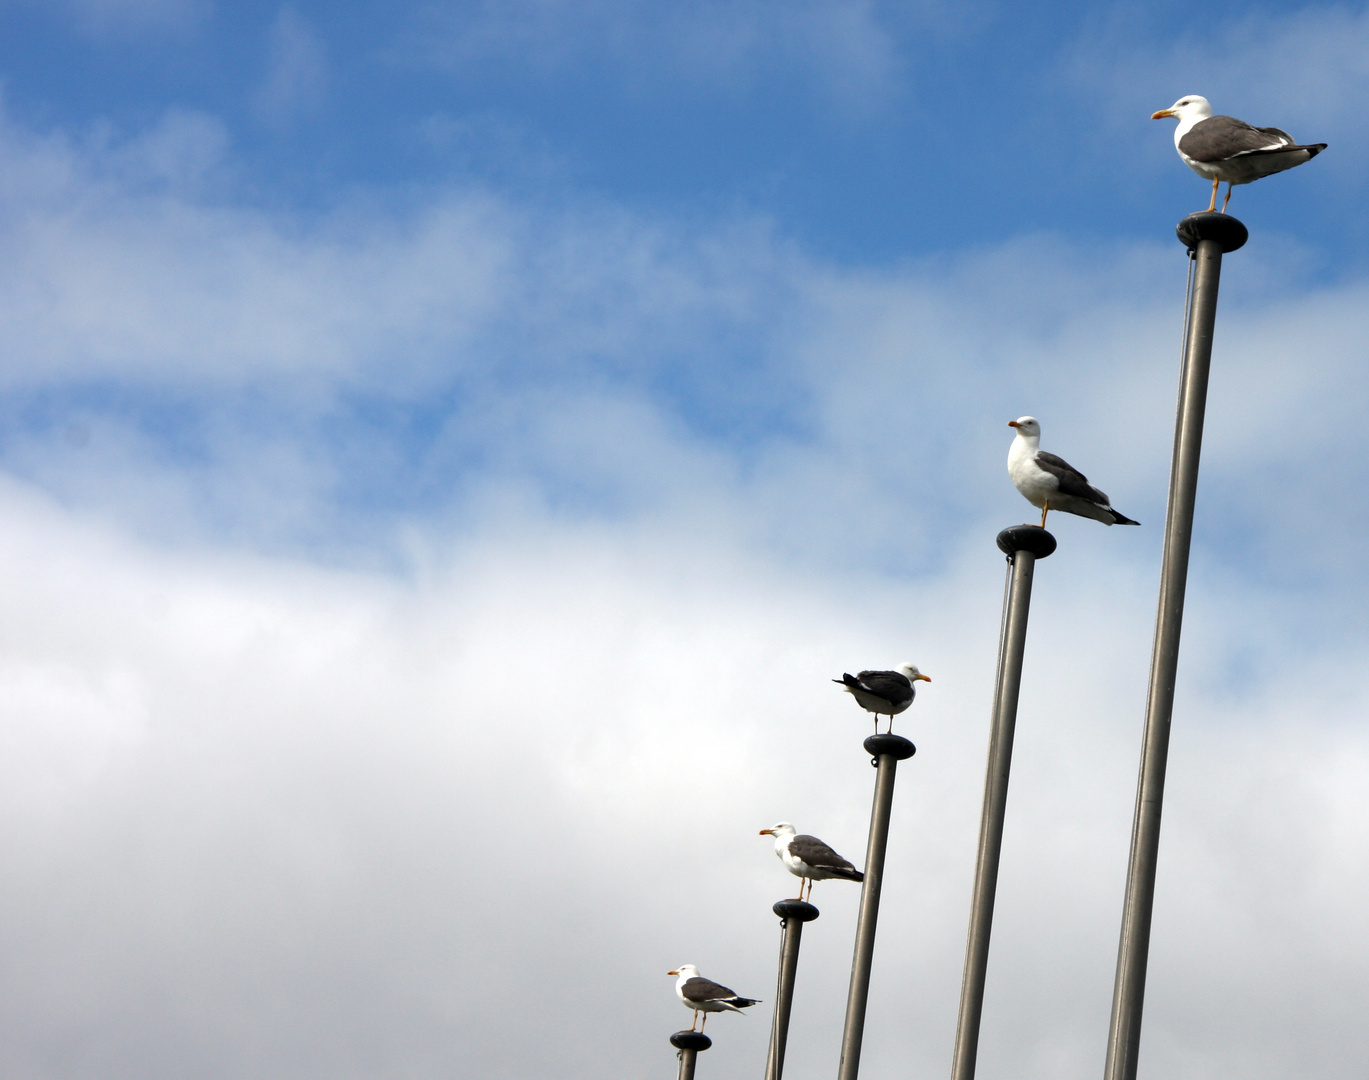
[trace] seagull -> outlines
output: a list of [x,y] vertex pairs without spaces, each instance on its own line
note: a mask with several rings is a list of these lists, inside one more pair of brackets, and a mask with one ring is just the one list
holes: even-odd
[[1039,450],[1040,424],[1033,416],[1023,416],[1007,424],[1018,431],[1008,454],[1008,471],[1017,489],[1032,505],[1042,508],[1041,528],[1045,527],[1047,511],[1054,509],[1098,520],[1110,526],[1114,524],[1139,525],[1113,509],[1106,494],[1088,483],[1087,478],[1058,456]]
[[915,696],[915,682],[919,680],[930,682],[930,678],[920,673],[916,665],[905,662],[892,671],[864,670],[853,676],[845,672],[841,679],[832,679],[834,683],[841,684],[865,710],[875,714],[876,734],[880,715],[889,715],[891,733],[893,716],[902,713],[910,706]]
[[776,854],[790,872],[801,879],[799,901],[804,900],[804,882],[807,884],[809,898],[814,880],[837,878],[857,882],[865,880],[863,873],[855,869],[853,864],[839,855],[829,846],[814,836],[803,834],[796,835],[793,825],[787,822],[780,822],[770,828],[760,830],[759,835],[773,835]]
[[1224,180],[1230,185],[1221,210],[1224,214],[1234,185],[1249,183],[1264,176],[1292,168],[1309,160],[1326,148],[1327,144],[1297,144],[1289,134],[1275,127],[1257,128],[1230,116],[1215,115],[1208,99],[1197,95],[1185,95],[1169,108],[1152,113],[1152,119],[1175,117],[1179,122],[1175,131],[1175,145],[1180,157],[1194,171],[1214,183],[1208,212],[1214,211],[1219,184]]
[[742,998],[730,989],[698,975],[698,968],[692,964],[686,964],[666,974],[678,976],[675,990],[683,1004],[694,1011],[694,1018],[690,1031],[699,1021],[699,1012],[705,1013],[703,1024],[706,1025],[707,1013],[727,1010],[738,1012],[759,1002],[759,999]]

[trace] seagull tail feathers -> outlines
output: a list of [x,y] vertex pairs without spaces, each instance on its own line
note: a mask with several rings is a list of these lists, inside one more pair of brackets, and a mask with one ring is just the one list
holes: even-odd
[[1113,515],[1115,520],[1108,524],[1115,524],[1139,526],[1139,522],[1128,518],[1110,507],[1109,509]]

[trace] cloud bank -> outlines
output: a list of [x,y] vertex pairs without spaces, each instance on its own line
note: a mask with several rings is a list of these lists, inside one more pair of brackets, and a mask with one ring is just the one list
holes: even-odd
[[[664,971],[686,961],[769,1005],[778,935],[768,906],[791,886],[757,829],[786,818],[857,856],[871,796],[863,715],[826,680],[842,671],[913,658],[935,679],[900,726],[921,748],[901,774],[864,1066],[870,1076],[940,1073],[950,1058],[1003,571],[992,536],[1028,513],[1004,477],[1009,417],[1040,416],[1047,444],[1086,470],[1143,529],[1060,521],[1061,549],[1038,572],[981,1058],[983,1076],[1094,1076],[1103,1058],[1158,561],[1185,267],[1176,243],[1092,248],[1050,233],[876,270],[829,263],[746,210],[691,219],[575,198],[555,205],[466,182],[404,193],[356,188],[309,216],[246,195],[223,123],[185,108],[135,132],[4,129],[0,321],[5,337],[0,643],[3,1071],[20,1080],[165,1076],[646,1076],[672,1068],[666,1036],[686,1021]],[[1366,508],[1354,423],[1364,412],[1365,281],[1319,281],[1261,233],[1226,268],[1170,778],[1142,1068],[1161,1076],[1358,1076],[1368,951],[1357,901],[1366,872],[1360,539]],[[797,1080],[829,1074],[836,1061],[856,892],[828,883],[806,942],[788,1071]],[[717,1018],[710,1069],[760,1070],[768,1018]]]

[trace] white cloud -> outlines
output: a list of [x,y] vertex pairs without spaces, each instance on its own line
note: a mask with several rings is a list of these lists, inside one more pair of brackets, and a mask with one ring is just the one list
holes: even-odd
[[74,19],[74,26],[90,36],[106,37],[126,37],[130,35],[163,34],[170,32],[181,34],[197,30],[206,22],[213,11],[211,0],[39,0],[11,0],[12,3],[27,3],[49,9],[55,8],[67,13]]
[[316,112],[325,98],[328,80],[328,66],[325,48],[313,26],[293,6],[287,5],[281,8],[272,24],[267,37],[267,68],[265,76],[255,96],[254,103],[259,113],[272,123],[281,124]]
[[[755,829],[787,817],[858,857],[870,800],[864,717],[827,680],[844,669],[913,656],[934,678],[905,724],[921,750],[902,770],[865,1066],[871,1075],[945,1069],[953,1030],[1003,567],[991,537],[1025,510],[1003,475],[1010,416],[1041,415],[1050,445],[1087,469],[1144,528],[1124,531],[1066,518],[1037,582],[986,1020],[982,1070],[1032,1079],[1094,1075],[1105,1037],[1148,652],[1182,295],[1182,250],[1118,247],[1094,274],[1070,241],[1034,236],[959,258],[865,274],[822,265],[758,222],[682,223],[582,205],[554,213],[484,193],[449,189],[398,212],[365,197],[307,224],[227,198],[214,125],[183,117],[141,141],[5,135],[5,336],[25,366],[11,373],[0,552],[0,848],[6,1076],[361,1075],[641,1075],[672,1067],[665,1037],[685,1020],[664,971],[690,959],[747,994],[770,998],[777,937],[768,907],[790,884]],[[1299,1073],[1357,1076],[1369,944],[1358,930],[1366,835],[1359,546],[1365,505],[1351,421],[1365,410],[1363,283],[1312,288],[1256,244],[1228,260],[1175,734],[1143,1067],[1196,1077],[1237,1056],[1252,1080]],[[789,1075],[807,1080],[834,1066],[856,893],[835,883],[817,891],[823,917],[807,934]],[[710,1068],[760,1069],[765,1013],[714,1020]],[[565,979],[608,989],[608,1006],[566,1000]],[[573,854],[531,857],[550,830]]]
[[817,89],[818,96],[850,112],[882,108],[904,78],[896,36],[910,24],[924,33],[955,33],[965,16],[940,4],[922,4],[890,11],[866,0],[819,3],[804,1],[747,0],[739,3],[641,3],[634,0],[594,0],[572,4],[561,0],[517,0],[511,3],[469,5],[458,11],[427,9],[403,38],[395,58],[405,62],[435,63],[464,74],[474,70],[505,69],[511,64],[533,78],[546,78],[588,58],[603,65],[633,94],[658,93],[661,78],[688,85],[693,93],[726,94],[793,72]]

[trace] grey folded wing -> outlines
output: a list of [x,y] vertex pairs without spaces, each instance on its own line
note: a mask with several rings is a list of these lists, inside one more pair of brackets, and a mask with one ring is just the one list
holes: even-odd
[[1199,122],[1179,140],[1178,147],[1186,155],[1196,161],[1206,163],[1217,163],[1242,155],[1276,152],[1296,148],[1291,136],[1277,128],[1258,128],[1230,116],[1218,115]]
[[1035,460],[1038,466],[1055,477],[1060,493],[1107,505],[1110,501],[1105,493],[1089,483],[1083,474],[1056,455],[1043,451],[1037,453]]
[[810,835],[796,835],[790,842],[789,849],[791,854],[810,866],[835,872],[844,876],[853,876],[853,880],[860,880],[863,876],[851,862],[842,857],[826,844],[817,838]]
[[689,1001],[699,1003],[707,1001],[724,1001],[732,1003],[743,1000],[731,989],[703,977],[695,976],[687,980],[681,989],[682,996]]
[[859,672],[856,684],[896,705],[911,699],[913,695],[912,682],[900,672],[892,671],[872,671],[868,670]]

